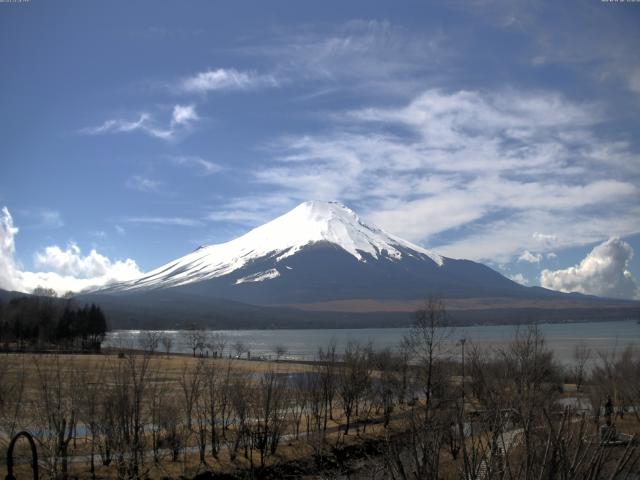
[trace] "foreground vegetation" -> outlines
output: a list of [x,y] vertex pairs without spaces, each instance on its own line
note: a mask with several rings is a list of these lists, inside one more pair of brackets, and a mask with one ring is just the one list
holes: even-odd
[[[320,471],[330,476],[346,469],[361,471],[361,478],[421,479],[426,478],[540,479],[623,478],[640,470],[640,452],[634,438],[619,436],[619,431],[640,432],[640,356],[631,348],[612,356],[577,349],[575,366],[568,372],[557,365],[536,327],[517,330],[511,343],[499,349],[479,350],[469,341],[457,341],[444,324],[444,306],[434,299],[418,312],[415,326],[398,351],[374,351],[370,346],[352,343],[339,353],[332,343],[320,349],[315,363],[259,362],[223,358],[224,346],[216,357],[180,356],[152,353],[158,342],[149,342],[145,352],[104,355],[3,355],[0,364],[0,452],[5,452],[8,439],[18,430],[32,431],[38,443],[42,478],[113,478],[132,479],[227,474],[245,478],[299,476]],[[351,447],[367,444],[375,447],[359,450],[367,461],[359,465],[335,460]],[[588,412],[574,404],[561,402],[569,396],[590,401]],[[561,391],[568,380],[578,391],[569,395]],[[29,467],[22,455],[21,473],[28,477]],[[19,444],[23,456],[27,446]]]

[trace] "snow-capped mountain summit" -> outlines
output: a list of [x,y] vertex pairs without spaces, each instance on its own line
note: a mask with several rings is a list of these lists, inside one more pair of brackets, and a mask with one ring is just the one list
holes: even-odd
[[337,202],[309,201],[301,204],[289,212],[226,243],[201,247],[134,280],[111,285],[97,293],[121,295],[168,291],[173,295],[187,294],[201,299],[214,298],[259,305],[285,305],[362,299],[391,300],[419,299],[429,295],[460,298],[496,296],[527,296],[544,294],[521,286],[483,265],[471,261],[446,258],[363,222],[352,210]]
[[[531,316],[531,305],[539,306],[539,301],[574,298],[570,295],[539,288],[519,285],[486,266],[472,261],[444,257],[363,222],[352,210],[337,202],[310,201],[301,204],[289,212],[226,243],[201,247],[134,280],[117,284],[82,296],[84,301],[92,301],[104,306],[120,327],[197,324],[230,328],[285,325],[295,328],[306,326],[386,325],[388,320],[397,325],[406,325],[408,311],[425,298],[432,295],[446,298],[448,303],[462,302],[456,315],[482,321],[516,315]],[[509,306],[499,312],[485,309],[496,304]]]
[[383,255],[391,259],[400,260],[405,256],[426,256],[438,265],[443,265],[443,257],[388,233],[381,229],[367,225],[350,209],[339,202],[306,201],[282,216],[252,230],[240,237],[226,243],[200,247],[189,254],[156,269],[136,280],[112,286],[110,291],[121,291],[172,287],[221,277],[242,269],[249,264],[266,256],[275,257],[275,263],[280,266],[237,279],[235,284],[269,280],[280,276],[282,269],[286,269],[282,261],[311,245],[323,242],[339,247],[359,261],[366,262],[367,258],[378,259]]

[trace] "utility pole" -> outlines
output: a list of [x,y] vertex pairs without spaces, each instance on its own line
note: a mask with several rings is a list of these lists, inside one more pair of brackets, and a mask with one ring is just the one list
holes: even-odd
[[463,414],[464,412],[465,389],[465,348],[466,338],[461,338],[460,341],[462,353],[462,402]]

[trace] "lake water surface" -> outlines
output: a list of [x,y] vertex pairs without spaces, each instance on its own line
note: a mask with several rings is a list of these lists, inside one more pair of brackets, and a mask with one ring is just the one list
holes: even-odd
[[[233,354],[233,345],[240,340],[245,345],[253,357],[275,358],[274,347],[282,344],[288,350],[284,358],[295,359],[314,359],[319,347],[324,346],[335,340],[339,353],[350,340],[358,341],[362,343],[372,342],[375,348],[397,348],[408,329],[398,328],[373,328],[369,329],[302,329],[268,330],[227,330],[209,331],[210,334],[221,332],[227,339],[227,348],[224,355]],[[640,348],[640,325],[635,321],[539,324],[548,345],[554,352],[556,358],[566,364],[572,363],[573,352],[576,345],[583,343],[595,351],[607,351],[620,350],[631,344]],[[471,343],[483,346],[494,346],[498,347],[513,338],[516,327],[505,325],[455,327],[448,337],[452,347],[462,338],[467,339],[467,348]],[[144,332],[137,330],[116,330],[109,333],[103,345],[107,347],[124,348],[140,348],[139,340]],[[172,330],[164,332],[173,338],[172,352],[191,353],[184,335],[184,331]]]

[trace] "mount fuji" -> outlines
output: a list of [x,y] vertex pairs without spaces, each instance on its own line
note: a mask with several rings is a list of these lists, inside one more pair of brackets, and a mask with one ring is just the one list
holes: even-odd
[[301,204],[287,213],[227,243],[200,247],[187,255],[160,267],[135,280],[112,285],[102,293],[128,293],[170,288],[260,304],[276,304],[359,298],[409,299],[423,297],[428,294],[452,296],[476,296],[480,294],[515,295],[528,290],[485,266],[474,262],[447,258],[362,222],[352,210],[337,202],[310,201]]
[[310,201],[301,204],[287,213],[227,243],[201,247],[134,280],[115,284],[83,296],[102,303],[118,312],[117,316],[135,322],[144,317],[165,324],[169,316],[175,322],[193,321],[206,324],[261,325],[265,323],[300,326],[304,317],[309,325],[332,319],[333,324],[357,320],[385,324],[390,318],[406,323],[407,313],[428,295],[447,298],[447,304],[461,312],[494,311],[492,306],[500,305],[510,311],[540,307],[540,302],[554,302],[552,308],[557,310],[559,303],[591,302],[588,297],[575,294],[565,294],[537,287],[525,287],[510,280],[485,265],[471,261],[447,258],[363,222],[352,210],[337,202]]

